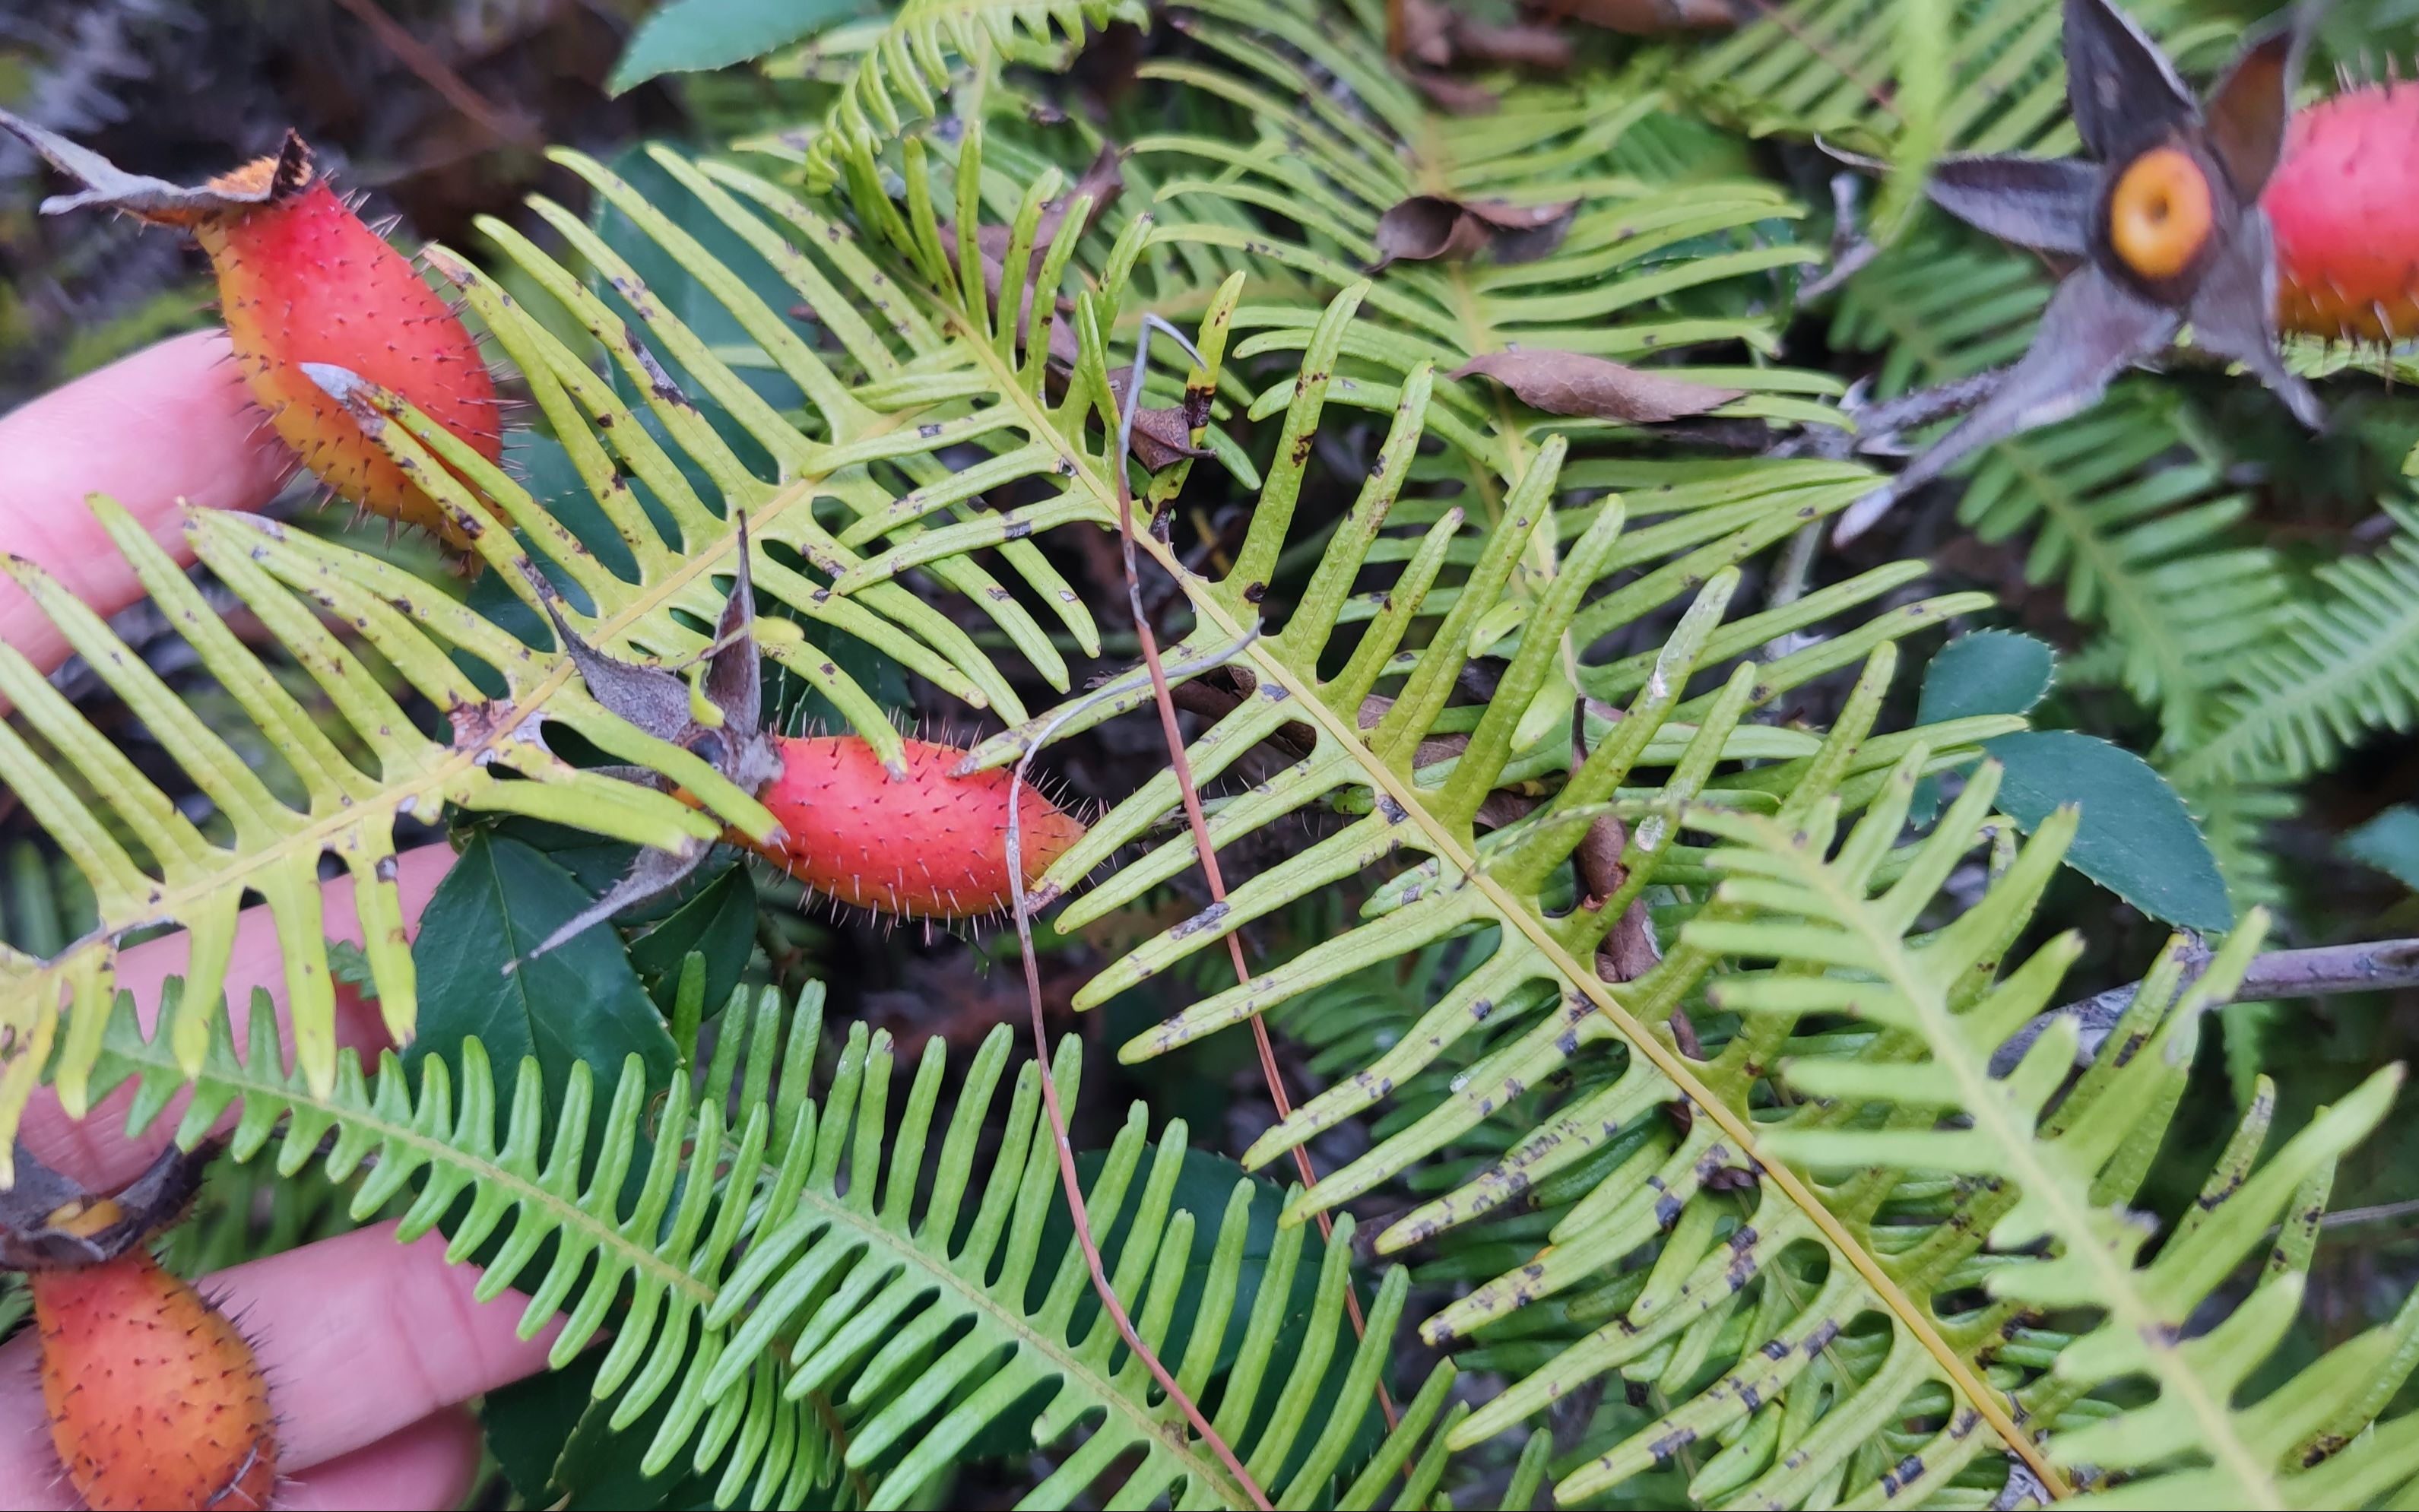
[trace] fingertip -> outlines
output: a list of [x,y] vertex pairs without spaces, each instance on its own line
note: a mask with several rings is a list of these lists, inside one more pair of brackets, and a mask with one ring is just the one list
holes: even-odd
[[297,1512],[348,1512],[352,1509],[428,1509],[433,1512],[460,1505],[470,1493],[481,1461],[481,1435],[476,1420],[464,1409],[449,1409],[430,1415],[385,1439],[301,1472],[280,1486],[274,1504]]
[[[99,613],[113,614],[141,596],[141,586],[87,506],[95,493],[116,500],[179,563],[192,560],[179,527],[178,501],[213,508],[253,509],[271,499],[295,466],[290,451],[260,448],[251,435],[260,416],[222,330],[173,337],[70,382],[0,417],[0,551],[35,561]],[[16,584],[0,580],[0,638],[47,673],[67,656],[66,640]]]
[[474,1295],[482,1274],[476,1267],[446,1262],[444,1237],[437,1232],[399,1245],[391,1221],[220,1273],[208,1282],[231,1315],[241,1318],[269,1381],[271,1403],[280,1415],[282,1451],[298,1469],[347,1456],[435,1412],[544,1370],[560,1319],[551,1319],[531,1339],[517,1334],[529,1299],[510,1290],[485,1304]]

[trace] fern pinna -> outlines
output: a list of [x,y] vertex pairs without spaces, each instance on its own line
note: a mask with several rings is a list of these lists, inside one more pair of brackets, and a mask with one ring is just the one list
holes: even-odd
[[[353,1185],[357,1216],[406,1198],[402,1238],[446,1224],[450,1257],[483,1261],[482,1296],[527,1291],[526,1333],[567,1313],[552,1351],[558,1365],[601,1350],[593,1392],[616,1430],[664,1406],[642,1462],[651,1474],[680,1460],[715,1478],[719,1504],[788,1505],[844,1481],[866,1506],[901,1505],[994,1420],[1009,1416],[1045,1447],[1104,1412],[1033,1503],[1044,1506],[1110,1473],[1124,1498],[1206,1506],[1238,1504],[1239,1494],[1097,1314],[1074,1247],[1048,1223],[1058,1187],[1033,1062],[1010,1072],[1009,1031],[997,1029],[962,1070],[931,1041],[891,1123],[895,1058],[887,1040],[854,1026],[822,1098],[808,1089],[823,1017],[819,990],[791,1005],[768,989],[735,998],[706,1058],[653,1107],[635,1055],[602,1104],[583,1062],[551,1111],[534,1060],[507,1075],[473,1039],[410,1070],[391,1051],[368,1071],[349,1049],[328,1093],[280,1069],[267,1012],[239,1059],[220,1018],[198,1078],[124,1011],[114,1018],[95,1076],[100,1091],[133,1082],[132,1128],[146,1127],[189,1085],[178,1134],[191,1142],[234,1109],[227,1147],[238,1160],[270,1152],[286,1176],[315,1162]],[[1332,1485],[1374,1401],[1406,1278],[1396,1270],[1376,1291],[1367,1339],[1356,1345],[1343,1319],[1350,1229],[1305,1257],[1305,1228],[1287,1228],[1246,1262],[1256,1182],[1238,1179],[1196,1211],[1175,1200],[1188,1160],[1181,1122],[1154,1134],[1138,1105],[1095,1173],[1087,1196],[1117,1262],[1116,1284],[1151,1343],[1182,1361],[1179,1378],[1196,1396],[1218,1385],[1218,1427],[1287,1504],[1379,1505],[1386,1472]],[[1410,1404],[1375,1464],[1400,1467],[1448,1412],[1449,1364]],[[1072,1096],[1081,1053],[1068,1041],[1051,1072]],[[1006,1079],[1004,1136],[989,1149],[981,1137]],[[1309,1409],[1333,1375],[1326,1419]],[[1197,1271],[1198,1301],[1178,1305]],[[937,1121],[946,1081],[954,1111]]]
[[[2049,1019],[2011,1072],[1994,1052],[2059,999],[2070,936],[2033,942],[2077,818],[2001,808],[1986,744],[2025,727],[2023,715],[1885,729],[1904,645],[1992,596],[1939,590],[1924,563],[1885,562],[1808,592],[1776,592],[1777,551],[1872,490],[1874,474],[1836,455],[1841,381],[1779,360],[1804,271],[1825,256],[1804,206],[1670,125],[1685,100],[1763,130],[1868,129],[1860,146],[1891,147],[1884,114],[1858,81],[1826,69],[1887,51],[1885,8],[1805,0],[1682,68],[1653,55],[1588,77],[1508,85],[1492,116],[1451,120],[1388,63],[1383,6],[1199,4],[1141,73],[1165,108],[1102,177],[1100,129],[1080,118],[1040,125],[1027,75],[1127,6],[911,3],[866,45],[821,128],[697,156],[657,147],[614,165],[561,151],[598,213],[535,201],[560,255],[501,221],[486,267],[440,247],[428,257],[507,358],[575,488],[550,497],[396,397],[331,374],[334,390],[405,471],[454,504],[476,493],[512,523],[474,541],[486,595],[466,603],[364,553],[257,518],[189,517],[200,558],[256,612],[275,646],[241,642],[120,522],[115,533],[263,729],[292,733],[300,801],[269,789],[61,591],[19,574],[221,812],[210,826],[177,811],[31,669],[0,655],[0,769],[95,890],[100,925],[50,960],[6,958],[11,1114],[45,1072],[72,1107],[131,1078],[146,1123],[190,1086],[194,1141],[233,1114],[232,1150],[294,1171],[324,1151],[359,1212],[403,1206],[410,1235],[441,1224],[489,1290],[529,1292],[527,1328],[568,1314],[556,1359],[587,1351],[603,1429],[649,1433],[645,1468],[708,1477],[717,1504],[908,1504],[960,1454],[1011,1430],[1052,1455],[1030,1502],[1249,1504],[1096,1309],[1076,1251],[1054,1228],[1055,1166],[1040,1087],[995,1033],[962,1070],[928,1049],[893,1119],[891,1051],[859,1024],[810,1098],[820,1003],[748,994],[656,1103],[637,1072],[608,1097],[576,1069],[561,1103],[471,1043],[365,1067],[337,1052],[315,885],[331,855],[352,873],[381,1011],[399,1036],[416,1020],[389,861],[397,816],[528,814],[670,851],[770,817],[694,754],[609,716],[543,627],[533,572],[584,639],[628,661],[698,656],[735,578],[743,518],[767,655],[895,761],[901,736],[834,647],[870,646],[1000,728],[969,764],[1003,767],[1152,700],[1132,671],[1077,690],[1107,637],[1065,565],[1115,526],[1121,483],[1153,507],[1210,472],[1247,505],[1233,539],[1198,554],[1137,531],[1153,577],[1176,585],[1165,658],[1202,720],[1185,751],[1223,849],[1312,820],[1310,842],[1152,931],[1073,995],[1092,1011],[1143,982],[1180,984],[1180,1001],[1116,1048],[1150,1061],[1262,1016],[1316,1047],[1325,1084],[1244,1152],[1255,1169],[1366,1123],[1367,1143],[1282,1198],[1262,1184],[1192,1182],[1181,1126],[1128,1120],[1089,1176],[1089,1204],[1118,1296],[1274,1505],[1433,1505],[1486,1441],[1517,1430],[1516,1501],[1983,1505],[2081,1491],[2112,1503],[2327,1506],[2409,1492],[2419,1435],[2386,1412],[2419,1314],[2345,1342],[2257,1401],[2243,1384],[2279,1356],[2334,1164],[2385,1112],[2381,1072],[2269,1151],[2273,1098],[2253,1099],[2199,1202],[2156,1238],[2134,1207],[2168,1134],[2207,1014],[2257,948],[2250,915],[2196,976],[2179,948],[2135,994],[2119,1033],[2095,1057]],[[1984,533],[2037,528],[2046,578],[2122,650],[2101,659],[2180,732],[2231,710],[2246,620],[2275,609],[2257,552],[2212,546],[2240,519],[2219,468],[2168,465],[2160,400],[2133,393],[1984,459],[1967,507]],[[1943,333],[1887,255],[1850,286],[1833,329],[1842,349],[1888,345],[1888,383],[1939,378],[2022,347],[2040,288],[1983,256],[1949,258],[1969,324]],[[1199,863],[1173,771],[1145,773],[1042,880],[1063,934],[1178,883]],[[1680,440],[1615,416],[1533,409],[1473,362],[1520,350],[1618,361],[1731,394]],[[1400,258],[1376,270],[1388,217],[1411,199],[1551,210],[1560,239],[1526,261]],[[2037,146],[2059,131],[2053,6],[2002,0],[1980,8],[2023,91],[1996,123],[1950,121],[1934,145]],[[272,1014],[237,1056],[222,1024],[217,961],[248,888],[280,924],[300,1055],[290,1075]],[[171,923],[192,932],[195,964],[156,1038],[116,1001],[111,972],[122,941]],[[550,721],[705,804],[575,764],[547,743]],[[1161,419],[1160,449],[1119,455],[1118,409],[1131,384]],[[1181,327],[1197,363],[1142,366],[1146,315]],[[364,647],[445,719],[419,724],[363,668]],[[1238,932],[1288,944],[1246,977],[1219,980]],[[297,710],[291,672],[332,702],[348,733],[331,741]],[[1796,49],[1817,9],[1859,42]],[[1399,1323],[1449,1362],[1408,1371]],[[2216,553],[2227,599],[2195,597]]]

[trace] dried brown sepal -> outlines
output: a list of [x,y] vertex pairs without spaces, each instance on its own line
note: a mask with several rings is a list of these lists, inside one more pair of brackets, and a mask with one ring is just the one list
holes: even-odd
[[207,1146],[191,1153],[170,1145],[139,1178],[111,1196],[100,1196],[39,1162],[21,1143],[16,1149],[16,1183],[0,1195],[0,1266],[20,1271],[72,1269],[106,1262],[129,1252],[180,1219],[191,1205],[214,1149]]
[[1405,198],[1381,215],[1373,239],[1379,256],[1367,270],[1375,272],[1396,261],[1463,260],[1487,251],[1499,265],[1538,260],[1560,245],[1577,210],[1578,200],[1520,206],[1503,200],[1460,201],[1431,193]]

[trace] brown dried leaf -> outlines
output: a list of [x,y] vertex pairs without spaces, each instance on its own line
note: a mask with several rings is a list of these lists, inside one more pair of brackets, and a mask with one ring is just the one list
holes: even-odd
[[500,745],[521,742],[544,748],[541,716],[534,712],[520,713],[512,699],[492,701],[483,700],[456,704],[447,712],[454,734],[452,746],[455,750],[475,751],[475,764],[490,764],[500,753]]
[[1498,200],[1471,202],[1464,209],[1489,228],[1494,262],[1506,265],[1534,261],[1550,254],[1562,243],[1577,212],[1578,200],[1541,205],[1520,206]]
[[[1105,142],[1099,154],[1073,186],[1043,207],[1020,280],[1022,286],[1017,307],[1016,329],[1022,333],[1030,320],[1034,285],[1045,255],[1076,200],[1087,194],[1093,199],[1078,235],[1087,232],[1121,193],[1123,150]],[[1008,278],[1005,263],[1013,235],[1012,227],[997,223],[978,225],[975,239],[981,258],[986,293],[996,311]],[[1054,321],[1051,345],[1054,358],[1058,356],[1063,340],[1068,363],[1074,358],[1074,339],[1064,319]],[[954,222],[941,221],[937,228],[943,249],[954,267],[958,257],[958,232]],[[1056,307],[1061,316],[1072,309],[1063,299]]]
[[1575,212],[1578,201],[1569,201],[1533,205],[1518,205],[1501,199],[1467,202],[1462,208],[1494,230],[1520,232],[1540,230],[1558,221],[1566,222]]
[[1395,205],[1381,217],[1373,239],[1379,256],[1369,270],[1376,271],[1395,261],[1468,256],[1486,246],[1489,236],[1484,223],[1466,215],[1458,203],[1440,196],[1416,194]]
[[1572,62],[1574,48],[1569,39],[1555,26],[1524,21],[1500,25],[1487,24],[1460,17],[1452,36],[1459,58],[1556,72],[1566,69]]
[[1130,440],[1132,453],[1148,471],[1156,472],[1179,460],[1209,455],[1207,450],[1191,444],[1191,427],[1185,418],[1183,407],[1144,408],[1137,409]]
[[[1131,454],[1149,471],[1156,472],[1179,460],[1209,455],[1208,450],[1193,445],[1192,431],[1207,423],[1210,398],[1210,392],[1188,390],[1184,403],[1166,407],[1143,406],[1137,409],[1130,440]],[[1122,406],[1131,373],[1112,374],[1111,386]]]
[[1437,68],[1449,67],[1456,54],[1454,35],[1460,18],[1451,7],[1439,0],[1401,0],[1399,10],[1400,28],[1395,38],[1400,56]]
[[1443,0],[1402,0],[1401,56],[1434,69],[1447,69],[1458,62],[1488,63],[1549,70],[1566,69],[1572,60],[1573,45],[1557,26],[1529,22],[1491,24],[1474,20]]
[[1440,195],[1421,194],[1404,199],[1381,216],[1374,239],[1379,256],[1368,270],[1378,270],[1394,261],[1465,258],[1490,248],[1498,263],[1529,262],[1550,252],[1563,239],[1576,211],[1578,201],[1526,206],[1497,200],[1463,203]]
[[1448,377],[1485,376],[1503,384],[1523,401],[1548,413],[1613,420],[1633,424],[1662,422],[1703,413],[1739,397],[1744,392],[1678,379],[1585,354],[1559,350],[1527,349],[1484,354],[1461,365]]

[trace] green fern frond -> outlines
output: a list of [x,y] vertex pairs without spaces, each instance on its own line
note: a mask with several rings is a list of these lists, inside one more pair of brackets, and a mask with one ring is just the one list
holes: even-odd
[[[189,932],[191,1007],[168,1031],[184,1065],[198,1070],[246,892],[263,897],[281,941],[297,1057],[311,1084],[324,1089],[334,1073],[333,984],[323,930],[320,865],[331,856],[345,867],[389,1032],[408,1036],[415,1019],[413,972],[394,883],[394,825],[403,816],[434,817],[444,805],[571,823],[634,842],[668,846],[718,833],[717,822],[658,793],[564,764],[541,743],[539,718],[556,719],[607,748],[671,775],[743,830],[763,832],[770,815],[696,757],[639,735],[581,693],[562,692],[565,664],[378,560],[249,517],[189,508],[183,524],[198,558],[239,595],[324,702],[316,712],[217,615],[169,556],[117,504],[96,499],[96,517],[207,671],[273,745],[303,799],[285,801],[60,582],[22,560],[6,568],[209,804],[208,820],[193,818],[15,652],[0,646],[0,693],[18,712],[0,731],[0,776],[91,887],[95,928],[42,962],[13,952],[0,960],[0,1031],[8,1069],[0,1079],[0,1133],[11,1129],[38,1073],[45,1069],[71,1113],[88,1106],[87,1074],[113,1001],[116,961],[129,934],[175,924]],[[333,616],[454,722],[446,739],[423,729],[321,616]],[[468,655],[503,691],[491,699],[453,654]]]
[[2204,733],[2174,765],[2179,782],[2198,788],[2237,781],[2290,782],[2331,764],[2344,749],[2380,731],[2407,731],[2419,717],[2419,517],[2405,501],[2383,506],[2396,531],[2375,556],[2342,558],[2317,570],[2318,593],[2292,605],[2279,641],[2240,658],[2232,688],[2220,700]]
[[[2100,1319],[2058,1351],[2056,1371],[2017,1390],[2036,1420],[2089,1391],[2140,1379],[2156,1390],[2150,1400],[2088,1426],[2051,1428],[2047,1449],[2065,1467],[2089,1477],[2123,1472],[2125,1504],[2320,1505],[2348,1484],[2371,1496],[2419,1470],[2419,1425],[2406,1419],[2379,1427],[2365,1455],[2312,1469],[2301,1454],[2308,1422],[2372,1402],[2355,1361],[2386,1341],[2376,1337],[2311,1370],[2277,1398],[2298,1404],[2288,1413],[2234,1406],[2234,1391],[2278,1343],[2299,1300],[2308,1237],[2289,1223],[2259,1286],[2216,1327],[2187,1340],[2182,1327],[2287,1211],[2320,1209],[2335,1159],[2381,1119],[2400,1074],[2386,1067],[2251,1172],[2265,1134],[2267,1108],[2256,1106],[2193,1213],[2147,1263],[2137,1257],[2148,1232],[2119,1207],[2141,1179],[2191,1056],[2201,1011],[2226,995],[2257,947],[2257,925],[2237,933],[2199,981],[2181,990],[2176,955],[2145,983],[2110,1046],[2053,1109],[2074,1052],[2072,1027],[2056,1019],[2009,1076],[1994,1077],[1989,1060],[2005,1037],[2047,1004],[2078,942],[2062,936],[1990,985],[2016,919],[1996,904],[2011,894],[2022,910],[2072,830],[2071,811],[2041,826],[1981,905],[1929,937],[1906,936],[1925,896],[1986,814],[1995,774],[1986,768],[1924,847],[1934,858],[1876,896],[1865,876],[1903,817],[1895,802],[1877,806],[1831,857],[1828,819],[1793,829],[1753,814],[1709,812],[1700,822],[1730,843],[1714,861],[1733,877],[1719,896],[1753,908],[1754,918],[1690,926],[1699,945],[1774,966],[1720,983],[1715,999],[1749,1018],[1844,1011],[1917,1053],[1911,1059],[1812,1057],[1784,1064],[1781,1076],[1823,1110],[1772,1130],[1768,1148],[1816,1171],[1941,1170],[1975,1183],[1961,1224],[1944,1226],[1896,1260],[1898,1275],[1939,1274],[1984,1236],[2006,1257],[1987,1273],[1988,1305],[1951,1325],[1969,1340],[2026,1314],[2090,1310]],[[1910,761],[1892,785],[1911,795],[1917,779]],[[1918,1478],[1930,1482],[1943,1466],[1928,1455]]]
[[2119,681],[2174,731],[2192,728],[2211,696],[2277,627],[2286,604],[2283,577],[2273,550],[2241,541],[2238,530],[2251,511],[2249,496],[2227,486],[2217,467],[2201,457],[2174,455],[2180,436],[2171,400],[2146,386],[2124,388],[2089,413],[1986,450],[1958,507],[1959,519],[1985,541],[2002,541],[2029,529],[2036,532],[2023,567],[2028,580],[2064,583],[2066,613],[2079,624],[2105,625]]
[[2205,779],[2197,782],[2179,773],[2177,788],[2207,838],[2239,917],[2253,907],[2278,909],[2287,898],[2273,827],[2295,816],[2300,804],[2288,786],[2220,777],[2196,767],[2193,775]]
[[[2058,0],[1957,0],[1944,31],[1949,44],[1945,53],[1908,54],[1898,46],[1902,7],[1887,0],[1790,0],[1729,38],[1697,51],[1677,71],[1684,90],[1708,113],[1754,135],[1818,136],[1866,151],[1889,152],[1904,123],[1897,96],[1903,77],[1925,70],[1945,81],[1946,108],[1938,124],[1944,149],[2059,156],[2076,151],[2079,144],[2067,116]],[[2196,19],[2175,0],[2136,0],[2127,9],[2176,55],[2230,36],[2228,23]]]
[[1887,397],[2015,361],[2028,347],[2053,287],[2035,261],[1999,247],[1926,240],[1878,257],[1852,278],[1842,289],[1828,333],[1829,344],[1840,349],[1878,353],[1882,362],[1874,376],[1875,393]]
[[[854,1025],[824,1098],[807,1091],[821,1022],[821,989],[809,989],[793,1014],[770,989],[735,999],[701,1081],[683,1075],[655,1110],[635,1056],[602,1108],[580,1062],[550,1122],[534,1061],[506,1088],[475,1039],[461,1045],[458,1075],[434,1056],[410,1072],[391,1051],[368,1072],[348,1049],[329,1092],[280,1070],[270,1012],[255,1011],[249,1053],[239,1060],[221,1016],[177,1137],[194,1142],[233,1110],[230,1153],[243,1161],[270,1152],[286,1176],[319,1159],[331,1179],[351,1181],[355,1215],[408,1201],[398,1236],[416,1238],[448,1216],[449,1259],[481,1258],[481,1297],[526,1290],[525,1335],[568,1315],[548,1358],[560,1368],[594,1343],[605,1351],[593,1389],[618,1430],[670,1403],[643,1461],[649,1474],[679,1462],[719,1480],[718,1505],[793,1506],[847,1473],[864,1478],[871,1507],[901,1505],[994,1422],[1031,1428],[1034,1447],[1067,1451],[1027,1504],[1053,1505],[1085,1492],[1188,1506],[1247,1505],[1236,1484],[1096,1310],[1081,1255],[1063,1239],[1044,1243],[1060,1180],[1034,1064],[1015,1073],[1000,1142],[986,1153],[984,1132],[1009,1068],[1009,1030],[998,1028],[953,1079],[940,1040],[931,1041],[892,1125],[893,1057],[886,1038]],[[1407,1284],[1397,1270],[1377,1287],[1360,1344],[1345,1321],[1350,1227],[1317,1252],[1290,1228],[1247,1271],[1244,1248],[1256,1183],[1243,1179],[1197,1208],[1177,1199],[1187,1159],[1181,1122],[1153,1137],[1137,1104],[1092,1179],[1086,1196],[1118,1295],[1190,1395],[1216,1401],[1215,1426],[1280,1505],[1373,1506],[1412,1452],[1462,1411],[1446,1412],[1451,1365],[1434,1373],[1373,1461],[1345,1460],[1376,1406]],[[94,1081],[101,1092],[133,1082],[132,1130],[156,1120],[190,1075],[120,1000]],[[1081,1056],[1071,1039],[1052,1071],[1071,1100]],[[955,1111],[936,1122],[943,1085],[955,1080]]]
[[[1246,6],[1219,0],[1193,30],[1213,60],[1149,61],[1141,72],[1255,141],[1220,131],[1153,133],[1131,145],[1137,162],[1168,165],[1151,242],[1251,273],[1237,356],[1303,348],[1318,304],[1290,289],[1341,290],[1379,256],[1375,232],[1385,213],[1418,194],[1575,208],[1566,232],[1548,252],[1518,261],[1394,261],[1368,292],[1365,320],[1348,334],[1341,355],[1377,369],[1346,391],[1348,403],[1381,411],[1391,409],[1404,373],[1423,360],[1448,371],[1471,356],[1515,348],[1564,350],[1624,361],[1734,342],[1764,356],[1776,349],[1787,272],[1820,258],[1791,232],[1803,208],[1756,179],[1643,181],[1623,166],[1624,138],[1656,115],[1666,97],[1643,65],[1586,95],[1544,85],[1513,90],[1485,117],[1442,117],[1384,58],[1376,7],[1342,11],[1292,0]],[[1611,423],[1539,417],[1477,378],[1440,382],[1435,434],[1466,454],[1489,509],[1546,434],[1565,434],[1580,449],[1617,433]],[[1833,424],[1820,399],[1838,393],[1826,376],[1761,364],[1710,362],[1701,353],[1674,375],[1751,392],[1721,413]],[[1339,109],[1317,80],[1344,81],[1360,108]],[[1262,392],[1254,413],[1271,412],[1287,399],[1283,385]]]
[[876,37],[862,40],[861,57],[805,159],[810,184],[828,188],[840,172],[840,143],[858,147],[898,137],[915,122],[939,116],[941,94],[970,85],[979,90],[1004,63],[1025,63],[1051,69],[1062,67],[1088,28],[1102,28],[1114,22],[1147,23],[1142,0],[903,0]]

